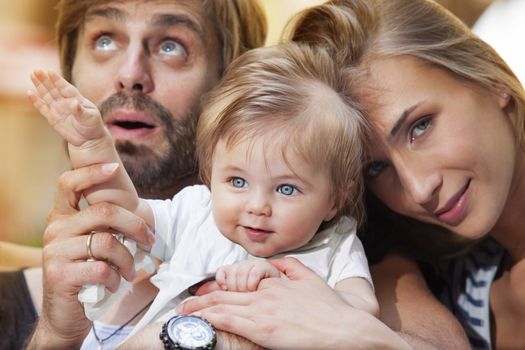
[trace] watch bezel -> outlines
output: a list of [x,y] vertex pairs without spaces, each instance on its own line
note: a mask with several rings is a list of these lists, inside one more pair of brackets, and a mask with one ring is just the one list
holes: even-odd
[[[189,315],[184,314],[180,315],[177,315],[171,318],[166,322],[162,325],[162,330],[159,336],[164,345],[165,350],[212,350],[215,348],[216,340],[216,333],[215,329],[211,323],[205,319],[201,317],[194,315]],[[182,318],[192,318],[197,319],[203,324],[209,327],[212,338],[206,345],[202,346],[189,348],[180,343],[176,340],[171,338],[169,330],[171,325]]]

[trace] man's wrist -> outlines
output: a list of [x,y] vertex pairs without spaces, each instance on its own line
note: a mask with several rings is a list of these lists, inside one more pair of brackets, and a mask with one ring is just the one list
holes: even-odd
[[215,350],[236,350],[240,349],[247,350],[262,350],[266,349],[240,336],[228,332],[222,331],[217,330],[217,341],[216,345]]
[[40,319],[35,326],[32,335],[28,339],[25,345],[25,350],[41,350],[54,349],[59,350],[64,349],[79,349],[82,343],[83,337],[67,340],[62,337],[47,326],[45,321]]

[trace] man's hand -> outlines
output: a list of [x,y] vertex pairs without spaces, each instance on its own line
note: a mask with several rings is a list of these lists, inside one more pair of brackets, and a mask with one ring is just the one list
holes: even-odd
[[[28,348],[42,348],[65,349],[78,348],[91,327],[91,322],[85,317],[83,309],[76,297],[82,285],[101,283],[113,292],[118,288],[121,276],[131,281],[135,275],[132,257],[127,249],[115,239],[111,233],[115,231],[122,232],[143,246],[149,247],[153,236],[144,221],[133,214],[117,206],[107,203],[100,203],[81,210],[79,204],[83,191],[110,180],[116,176],[118,170],[107,171],[102,164],[65,172],[60,179],[54,207],[48,217],[48,224],[44,236],[43,263],[43,283],[44,293],[42,313]],[[98,261],[88,261],[87,240],[89,232],[96,230],[90,249]]]
[[[162,327],[162,323],[157,322],[146,326],[138,332],[127,341],[119,347],[119,349],[134,350],[141,350],[145,349],[156,350],[163,350],[164,348],[163,344],[159,337]],[[259,350],[263,348],[247,340],[233,334],[227,332],[217,331],[217,342],[214,350]]]

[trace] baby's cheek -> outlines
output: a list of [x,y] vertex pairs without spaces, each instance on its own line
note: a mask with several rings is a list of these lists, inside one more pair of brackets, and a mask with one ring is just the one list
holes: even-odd
[[233,240],[235,235],[236,221],[231,213],[226,210],[216,208],[213,213],[214,215],[214,220],[217,227],[220,232],[226,237]]

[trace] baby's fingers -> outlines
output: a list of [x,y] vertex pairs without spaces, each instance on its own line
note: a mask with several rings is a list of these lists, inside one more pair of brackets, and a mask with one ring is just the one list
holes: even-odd
[[262,274],[252,270],[254,272],[249,274],[247,279],[246,286],[247,291],[253,291],[257,290],[260,280],[264,278],[264,274]]
[[42,115],[47,116],[49,113],[49,109],[50,111],[48,104],[39,96],[37,92],[30,90],[27,93],[29,100],[33,105]]
[[227,286],[226,282],[227,278],[227,271],[226,273],[227,266],[222,266],[224,267],[219,268],[216,273],[215,280],[221,289],[226,290],[227,290]]
[[82,97],[76,88],[57,73],[52,70],[48,70],[49,82],[50,85],[57,94],[56,98],[62,97],[63,98],[75,98],[80,104],[82,101]]
[[35,94],[46,103],[48,104],[52,101],[52,97],[46,84],[44,83],[48,78],[47,74],[41,70],[35,70],[31,75],[31,80],[35,88]]

